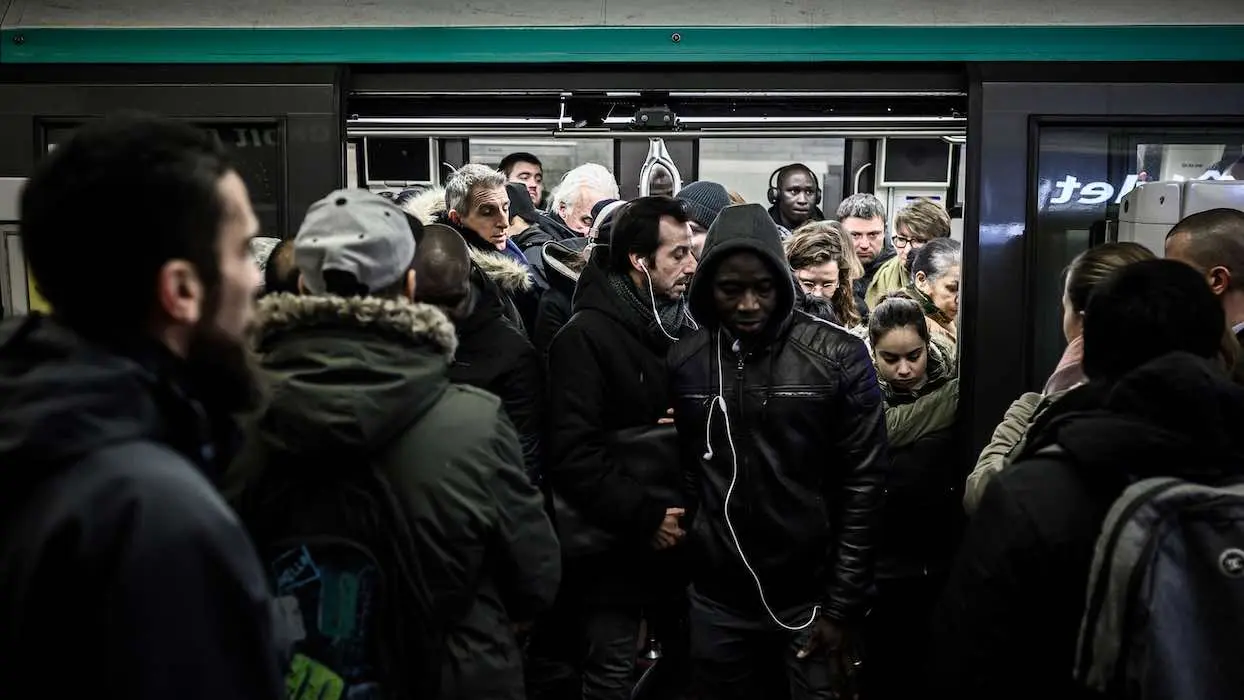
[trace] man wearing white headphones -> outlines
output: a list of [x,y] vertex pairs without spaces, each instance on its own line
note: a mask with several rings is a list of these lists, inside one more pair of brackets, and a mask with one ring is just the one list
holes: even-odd
[[726,206],[711,227],[689,295],[689,308],[702,327],[673,347],[668,360],[685,479],[684,504],[693,562],[691,601],[691,652],[700,695],[718,700],[782,697],[787,689],[763,686],[785,674],[792,700],[830,699],[843,675],[832,672],[833,660],[844,657],[844,634],[859,622],[870,583],[874,519],[888,461],[882,397],[864,343],[838,326],[795,309],[796,289],[773,221],[759,204]]

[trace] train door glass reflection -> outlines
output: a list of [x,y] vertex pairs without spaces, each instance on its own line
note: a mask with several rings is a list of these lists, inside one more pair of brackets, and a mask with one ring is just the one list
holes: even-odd
[[[214,137],[229,154],[235,168],[246,184],[263,233],[279,234],[281,230],[284,154],[282,126],[276,121],[228,122],[198,123]],[[70,135],[79,124],[59,124],[45,126],[46,150],[50,151]]]
[[1031,236],[1030,281],[1032,328],[1029,376],[1033,383],[1043,382],[1056,365],[1064,347],[1061,303],[1065,269],[1078,253],[1107,240],[1107,221],[1110,211],[1137,182],[1182,179],[1244,177],[1244,128],[1200,128],[1172,125],[1168,128],[1114,126],[1052,126],[1039,129],[1037,173],[1034,196],[1035,234]]

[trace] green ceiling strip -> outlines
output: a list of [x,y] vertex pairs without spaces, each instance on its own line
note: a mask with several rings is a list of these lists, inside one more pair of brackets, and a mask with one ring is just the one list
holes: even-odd
[[691,27],[519,27],[179,28],[5,28],[0,34],[0,63],[36,63],[528,63],[703,63],[839,61],[1233,61],[1244,60],[1244,26],[1003,26]]

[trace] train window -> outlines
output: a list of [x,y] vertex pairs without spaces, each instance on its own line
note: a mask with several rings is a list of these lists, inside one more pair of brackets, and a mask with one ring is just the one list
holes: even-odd
[[[273,120],[257,121],[232,121],[200,123],[201,127],[209,131],[228,152],[238,173],[246,183],[262,232],[277,235],[281,232],[281,209],[283,188],[284,142],[281,124]],[[45,124],[45,150],[49,152],[66,139],[80,124]]]
[[363,141],[366,152],[366,178],[368,185],[389,182],[431,182],[432,174],[432,140],[426,137],[417,138],[368,138]]
[[771,175],[779,168],[790,163],[799,162],[808,165],[821,181],[822,197],[821,209],[835,209],[842,196],[843,188],[842,176],[845,157],[845,138],[701,138],[699,144],[698,179],[720,182],[729,190],[738,192],[746,201],[767,204],[767,192]]
[[597,138],[536,139],[532,138],[470,138],[468,145],[470,161],[497,167],[507,155],[517,152],[530,153],[541,160],[544,186],[540,206],[547,206],[550,193],[567,171],[586,163],[597,163],[614,173],[613,140]]
[[1031,343],[1030,376],[1039,382],[1055,368],[1064,346],[1061,305],[1063,272],[1077,254],[1108,239],[1107,213],[1140,181],[1243,177],[1244,128],[1212,127],[1045,126],[1039,130],[1037,169],[1034,194],[1035,234],[1031,240],[1030,287],[1034,331]]

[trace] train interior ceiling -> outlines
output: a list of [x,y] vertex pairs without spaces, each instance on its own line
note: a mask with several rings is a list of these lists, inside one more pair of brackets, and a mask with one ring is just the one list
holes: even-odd
[[[599,163],[614,172],[624,198],[666,191],[676,182],[718,181],[750,202],[765,203],[774,170],[793,161],[806,164],[817,174],[822,192],[820,206],[831,216],[839,200],[856,191],[875,191],[893,211],[917,196],[933,198],[958,213],[963,205],[967,108],[965,91],[953,89],[916,91],[683,90],[525,90],[461,93],[363,88],[352,90],[346,100],[346,183],[384,193],[442,184],[453,168],[470,161],[496,166],[511,152],[529,152],[542,160],[546,193],[552,189],[567,170],[584,163]],[[645,164],[664,153],[674,166],[649,168],[649,188],[642,190],[640,179]],[[956,233],[961,233],[961,214],[956,220]]]

